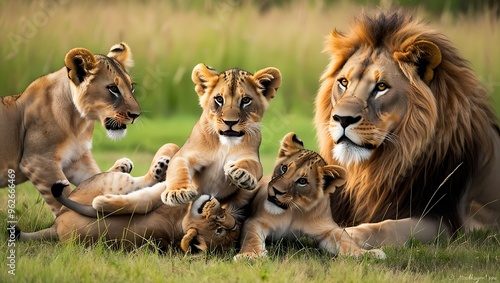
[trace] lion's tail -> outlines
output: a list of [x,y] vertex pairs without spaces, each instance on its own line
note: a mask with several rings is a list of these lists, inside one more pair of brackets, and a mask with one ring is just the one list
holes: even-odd
[[65,187],[69,186],[69,183],[66,181],[58,181],[52,185],[51,190],[53,197],[63,205],[72,210],[84,216],[95,218],[98,216],[97,210],[90,205],[83,205],[72,200],[62,193]]

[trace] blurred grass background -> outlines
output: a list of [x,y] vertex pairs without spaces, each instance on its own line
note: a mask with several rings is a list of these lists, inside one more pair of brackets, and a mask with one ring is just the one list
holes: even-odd
[[[118,157],[127,156],[134,160],[136,176],[145,172],[155,151],[166,142],[183,143],[201,112],[190,76],[193,66],[202,62],[221,71],[236,66],[251,72],[270,66],[279,68],[283,76],[283,82],[262,123],[263,140],[261,154],[265,172],[269,174],[281,139],[286,132],[295,131],[310,149],[316,149],[315,133],[312,121],[315,95],[319,85],[319,77],[329,61],[328,55],[322,53],[324,38],[334,28],[346,31],[350,19],[365,9],[388,6],[389,0],[334,1],[264,0],[248,1],[240,0],[174,1],[146,0],[76,1],[72,0],[42,1],[9,0],[0,2],[0,71],[1,95],[20,94],[35,78],[63,67],[65,54],[74,47],[84,47],[95,53],[106,54],[114,43],[125,41],[131,46],[136,64],[131,73],[136,84],[136,94],[143,111],[141,118],[128,129],[128,136],[120,142],[108,141],[101,126],[97,125],[93,140],[95,156],[101,168],[106,170]],[[283,282],[325,281],[352,282],[363,280],[367,282],[424,282],[483,279],[499,280],[498,264],[500,260],[498,235],[479,234],[463,237],[444,245],[421,245],[413,243],[405,247],[385,249],[389,258],[387,262],[336,260],[307,246],[287,248],[276,245],[270,249],[271,259],[253,264],[234,264],[229,257],[184,257],[176,253],[166,259],[142,250],[129,254],[110,252],[98,246],[90,251],[77,246],[48,243],[18,243],[17,250],[19,276],[6,278],[6,272],[1,268],[0,282],[71,281],[77,276],[81,282],[130,280],[191,282],[200,278],[244,282],[268,281]],[[447,35],[456,45],[491,93],[495,109],[500,114],[500,27],[498,2],[494,0],[448,0],[444,1],[422,0],[394,0],[396,4],[404,4],[432,27]],[[54,219],[32,184],[27,183],[16,187],[16,214],[20,226],[27,231],[48,227]],[[7,191],[0,189],[0,204],[7,203]],[[0,219],[6,219],[5,205],[0,205]],[[5,241],[0,241],[2,259],[7,250]],[[7,224],[2,221],[0,227],[5,230]]]
[[[221,71],[235,66],[251,72],[270,66],[280,69],[284,81],[263,122],[262,156],[273,159],[281,137],[288,131],[294,131],[304,139],[309,148],[316,149],[312,121],[315,95],[319,85],[319,77],[329,61],[328,54],[322,53],[324,39],[333,29],[346,30],[350,19],[363,10],[387,5],[392,1],[332,1],[265,0],[247,1],[242,0],[176,1],[145,0],[141,1],[77,1],[67,0],[49,1],[10,1],[0,2],[0,33],[2,37],[0,48],[0,71],[1,95],[10,95],[22,92],[30,82],[42,75],[62,68],[65,54],[74,47],[85,47],[93,52],[106,54],[114,43],[125,41],[131,46],[136,64],[131,73],[136,84],[136,96],[144,112],[137,124],[129,127],[130,134],[125,140],[115,143],[106,140],[99,125],[94,140],[94,151],[119,151],[126,154],[145,151],[153,153],[162,143],[171,142],[182,144],[201,112],[190,76],[193,66],[202,62]],[[500,37],[499,6],[492,0],[472,1],[457,0],[439,1],[420,1],[400,0],[393,3],[404,4],[432,27],[447,35],[471,65],[491,93],[496,111],[500,113]]]

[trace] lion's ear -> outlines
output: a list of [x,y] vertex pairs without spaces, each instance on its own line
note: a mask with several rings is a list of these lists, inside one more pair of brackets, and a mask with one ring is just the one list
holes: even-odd
[[413,43],[408,46],[402,51],[395,52],[393,55],[397,61],[402,61],[410,63],[415,64],[418,73],[421,79],[428,85],[434,77],[434,69],[441,63],[442,57],[439,47],[435,44],[429,41],[424,40],[420,40]]
[[208,247],[206,243],[203,239],[203,238],[198,236],[198,232],[195,228],[190,228],[186,234],[184,236],[181,241],[181,249],[186,253],[190,251],[193,253],[200,251],[205,251],[209,248]]
[[277,91],[281,84],[281,74],[279,70],[273,67],[269,67],[258,71],[254,74],[253,78],[258,82],[259,86],[262,90],[262,93],[269,102],[275,95]]
[[290,132],[283,138],[280,144],[280,147],[278,155],[279,158],[284,157],[290,156],[294,154],[300,150],[304,149],[303,141],[299,138],[298,138],[296,134],[292,132]]
[[113,58],[119,61],[122,66],[127,70],[128,70],[133,67],[134,63],[132,56],[132,53],[130,48],[126,43],[122,42],[117,44],[116,44],[111,47],[109,52],[107,55],[108,57]]
[[65,65],[68,72],[68,76],[73,83],[78,86],[88,75],[93,73],[93,71],[97,66],[97,60],[91,52],[86,49],[82,48],[76,48],[71,50],[66,54],[65,59]]
[[205,93],[206,88],[212,84],[214,79],[218,79],[219,74],[218,73],[215,69],[209,67],[202,63],[196,65],[193,70],[192,73],[192,80],[195,84],[195,90],[198,95],[201,96]]
[[323,182],[323,189],[328,193],[334,193],[335,189],[342,186],[346,183],[347,179],[347,171],[342,167],[335,165],[327,165],[318,169],[318,173],[322,178]]

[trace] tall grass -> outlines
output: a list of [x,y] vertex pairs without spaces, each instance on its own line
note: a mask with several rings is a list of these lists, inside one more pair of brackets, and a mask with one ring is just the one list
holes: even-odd
[[[328,55],[322,53],[324,38],[334,28],[346,31],[350,19],[364,9],[358,6],[341,4],[330,6],[323,5],[321,1],[296,1],[279,9],[272,9],[264,13],[246,1],[204,1],[197,5],[191,1],[189,5],[181,1],[59,1],[8,1],[0,3],[0,33],[3,37],[0,49],[2,96],[20,92],[36,77],[62,67],[65,53],[76,46],[85,47],[96,53],[106,53],[111,45],[119,41],[125,41],[130,44],[137,64],[132,73],[137,84],[137,94],[145,115],[152,117],[185,114],[198,114],[197,100],[190,77],[192,68],[198,63],[203,62],[219,70],[237,67],[253,72],[265,67],[272,66],[279,68],[283,75],[283,84],[272,107],[284,114],[292,113],[312,117],[314,97],[318,87],[318,78],[328,62]],[[450,37],[494,96],[496,109],[500,112],[500,55],[496,48],[500,43],[500,23],[493,15],[465,16],[453,17],[444,13],[439,19],[420,10],[415,12],[434,27]],[[193,5],[197,9],[187,9]]]

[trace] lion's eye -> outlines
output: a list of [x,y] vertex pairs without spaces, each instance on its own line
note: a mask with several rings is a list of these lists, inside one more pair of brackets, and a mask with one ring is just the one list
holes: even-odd
[[217,236],[221,236],[221,235],[225,234],[226,230],[222,227],[218,227],[215,232]]
[[390,88],[387,84],[383,82],[376,83],[374,91],[375,97],[376,98],[381,95],[385,94],[389,89]]
[[308,180],[305,178],[300,178],[295,182],[300,186],[304,186],[308,184]]
[[115,85],[111,85],[107,86],[107,87],[110,93],[114,95],[115,97],[119,97],[120,93],[120,92],[117,86]]
[[223,102],[224,104],[224,99],[223,97],[219,95],[220,96],[216,96],[214,99],[218,106],[222,106]]
[[338,81],[338,85],[341,91],[345,91],[348,85],[348,80],[345,78],[340,78]]
[[251,104],[252,100],[250,97],[243,97],[241,101],[242,107],[249,106],[247,105]]
[[287,165],[283,164],[282,164],[280,168],[281,173],[284,174],[286,173],[288,169]]

